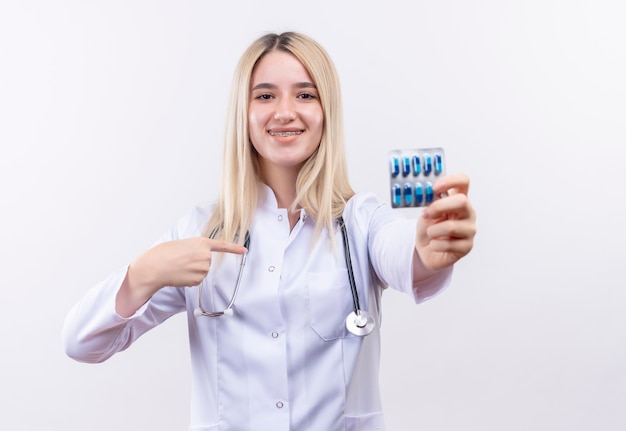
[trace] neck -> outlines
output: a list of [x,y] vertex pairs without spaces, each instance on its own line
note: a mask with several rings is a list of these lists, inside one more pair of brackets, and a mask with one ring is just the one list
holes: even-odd
[[279,208],[283,208],[290,209],[294,202],[296,197],[296,182],[299,171],[291,169],[280,169],[274,168],[272,169],[262,170],[261,180],[265,183],[272,189],[275,195]]
[[262,171],[262,181],[270,187],[274,193],[278,207],[287,209],[291,228],[293,228],[299,218],[300,213],[299,209],[291,210],[296,197],[296,182],[299,171],[291,169],[282,169],[272,168],[274,169]]

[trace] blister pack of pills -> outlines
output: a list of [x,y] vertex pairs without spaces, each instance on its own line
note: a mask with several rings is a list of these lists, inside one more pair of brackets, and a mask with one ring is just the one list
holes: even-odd
[[433,190],[433,184],[440,177],[445,176],[445,163],[444,150],[440,148],[425,148],[419,149],[393,150],[389,152],[390,201],[393,208],[425,207],[434,201],[437,197]]

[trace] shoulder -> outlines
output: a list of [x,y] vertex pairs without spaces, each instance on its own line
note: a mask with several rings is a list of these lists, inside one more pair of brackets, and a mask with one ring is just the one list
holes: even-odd
[[344,210],[344,218],[356,218],[358,219],[369,218],[379,213],[385,213],[392,214],[394,213],[389,205],[381,201],[377,196],[372,193],[366,192],[358,192],[348,201]]
[[365,236],[373,231],[378,231],[384,226],[390,223],[403,223],[408,220],[396,211],[387,203],[381,201],[376,195],[366,192],[361,192],[356,194],[347,202],[343,215],[347,225],[352,225],[361,231]]
[[372,193],[368,192],[356,192],[348,201],[346,205],[346,211],[351,207],[356,207],[354,208],[360,209],[363,207],[370,208],[379,206],[383,204],[377,196]]
[[387,205],[380,201],[378,197],[372,193],[366,192],[358,192],[348,201],[344,209],[343,216],[347,225],[351,225],[356,227],[363,232],[368,231],[373,218],[377,216],[377,213],[386,212],[385,208]]

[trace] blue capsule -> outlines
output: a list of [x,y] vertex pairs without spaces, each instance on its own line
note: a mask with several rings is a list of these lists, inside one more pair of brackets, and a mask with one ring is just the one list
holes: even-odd
[[421,162],[419,156],[415,155],[417,156],[413,156],[413,174],[414,176],[418,176],[420,174],[421,170]]
[[424,157],[424,174],[427,175],[431,173],[432,171],[432,158],[429,154],[425,154]]
[[404,158],[403,156],[402,172],[403,176],[407,176],[410,174],[411,170],[411,165],[409,157],[405,156]]
[[433,202],[434,198],[434,194],[433,187],[432,183],[428,182],[427,184],[426,182],[426,202],[429,203]]
[[393,198],[392,202],[394,207],[400,206],[402,203],[402,191],[400,185],[396,184],[394,184],[392,190],[392,194]]
[[437,175],[441,173],[443,169],[443,163],[441,154],[436,154],[435,157],[435,172]]
[[391,165],[390,167],[391,175],[394,177],[398,175],[400,170],[399,169],[399,162],[398,157],[395,157],[395,156],[391,158]]
[[421,183],[417,182],[416,184],[415,182],[415,200],[416,204],[422,204],[424,200],[424,189]]
[[404,201],[406,206],[412,206],[413,202],[413,190],[411,184],[407,183],[404,186]]

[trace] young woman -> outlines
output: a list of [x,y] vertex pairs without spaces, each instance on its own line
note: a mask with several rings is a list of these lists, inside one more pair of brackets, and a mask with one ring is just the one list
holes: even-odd
[[139,336],[177,313],[187,311],[192,362],[192,401],[190,430],[384,430],[378,382],[380,339],[381,294],[387,286],[407,293],[418,303],[431,297],[448,285],[453,264],[472,250],[476,216],[467,198],[469,179],[463,175],[449,175],[435,183],[435,192],[448,194],[424,209],[418,221],[403,218],[371,194],[355,193],[348,183],[344,151],[342,110],[338,77],[331,61],[321,45],[300,33],[265,34],[244,52],[235,73],[229,108],[220,198],[214,204],[193,209],[152,248],[87,292],[67,317],[64,333],[67,354],[78,361],[100,362],[131,345]]

